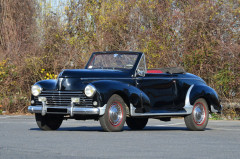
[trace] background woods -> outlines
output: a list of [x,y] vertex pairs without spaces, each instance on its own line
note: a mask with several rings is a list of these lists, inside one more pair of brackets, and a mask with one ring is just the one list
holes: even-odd
[[[25,112],[26,108],[29,104],[30,90],[32,84],[39,80],[55,78],[60,71],[65,68],[83,68],[90,54],[95,51],[125,50],[140,51],[145,52],[148,64],[148,68],[152,68],[176,66],[182,66],[189,72],[201,76],[211,86],[218,92],[222,100],[231,103],[239,103],[240,93],[239,87],[240,81],[240,0],[204,0],[200,1],[190,0],[167,0],[165,1],[145,0],[65,0],[61,1],[53,0],[0,0],[0,103],[5,111],[12,113],[15,112]],[[228,109],[231,114],[235,113],[235,109]],[[226,109],[230,105],[224,105]]]

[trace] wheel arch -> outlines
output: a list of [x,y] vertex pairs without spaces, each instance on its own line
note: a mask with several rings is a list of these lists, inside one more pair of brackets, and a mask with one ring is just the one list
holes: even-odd
[[210,87],[206,85],[194,85],[194,86],[191,91],[190,96],[190,104],[193,105],[194,105],[194,103],[197,99],[202,98],[207,102],[209,110],[212,112],[211,106],[212,107],[216,110],[221,110],[220,102],[217,94],[214,89],[213,89]]
[[128,95],[123,92],[118,90],[119,91],[114,92],[112,95],[116,94],[120,96],[124,101],[125,105],[126,103],[127,111],[127,115],[128,115],[131,113],[129,112],[130,108],[130,101],[128,96],[126,96]]

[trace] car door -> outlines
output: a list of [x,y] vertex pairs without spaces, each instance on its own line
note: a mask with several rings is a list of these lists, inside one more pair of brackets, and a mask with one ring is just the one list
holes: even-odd
[[146,71],[145,56],[143,56],[139,62],[139,64],[136,70],[136,86],[140,89],[149,97],[151,105],[151,110],[149,111],[156,111],[156,112],[161,110],[173,110],[174,108],[174,102],[175,92],[174,94],[175,86],[175,82],[176,82],[173,78],[172,74],[167,73],[155,74],[150,74],[146,73]]
[[160,110],[173,110],[174,108],[174,88],[175,86],[174,81],[171,74],[145,74],[145,76],[143,77],[137,77],[136,79],[136,83],[137,87],[143,91],[149,98],[151,103],[151,111],[156,111],[156,112]]

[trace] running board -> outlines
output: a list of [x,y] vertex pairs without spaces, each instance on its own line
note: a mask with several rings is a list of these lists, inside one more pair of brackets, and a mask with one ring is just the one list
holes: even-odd
[[148,116],[182,116],[191,114],[191,113],[187,111],[185,112],[182,111],[180,112],[175,111],[177,112],[172,112],[170,113],[168,112],[164,113],[166,112],[156,113],[147,113],[149,112],[145,113],[137,113],[135,112],[136,108],[131,104],[130,105],[130,112],[131,116],[137,117]]

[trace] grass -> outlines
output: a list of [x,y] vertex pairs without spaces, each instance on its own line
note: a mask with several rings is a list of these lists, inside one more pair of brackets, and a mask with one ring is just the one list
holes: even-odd
[[213,120],[223,120],[224,119],[221,114],[214,113],[210,113],[212,114],[209,114],[209,118]]

